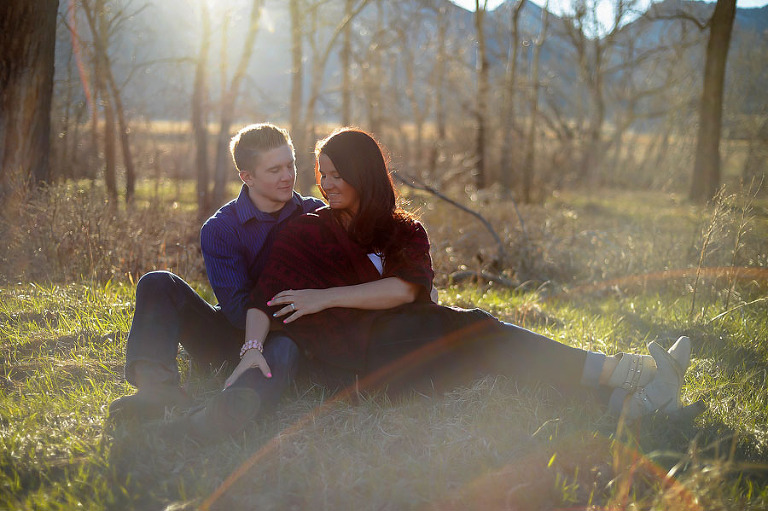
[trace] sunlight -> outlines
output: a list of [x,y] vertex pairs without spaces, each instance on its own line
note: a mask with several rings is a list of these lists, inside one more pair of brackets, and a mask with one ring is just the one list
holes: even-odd
[[270,11],[266,7],[262,7],[260,15],[260,23],[262,27],[266,30],[271,33],[275,33],[275,23],[274,18],[270,15]]
[[[248,12],[251,8],[251,2],[243,0],[201,0],[207,14],[211,19],[219,18],[229,12],[238,12],[236,11]],[[259,29],[264,30],[270,33],[274,33],[276,29],[275,19],[266,6],[261,6],[259,14]]]

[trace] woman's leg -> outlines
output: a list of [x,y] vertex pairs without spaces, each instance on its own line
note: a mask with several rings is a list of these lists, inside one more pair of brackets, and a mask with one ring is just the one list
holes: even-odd
[[481,310],[461,310],[444,308],[428,309],[416,312],[385,316],[374,325],[372,339],[368,355],[368,372],[380,372],[383,380],[423,377],[449,384],[467,381],[490,374],[501,374],[520,380],[541,382],[567,388],[585,384],[590,387],[597,387],[605,356],[568,346],[518,326],[499,322]]
[[[682,337],[667,353],[655,343],[649,345],[653,357],[628,354],[621,354],[611,357],[569,346],[515,325],[499,322],[481,311],[468,311],[439,308],[385,316],[375,324],[368,359],[369,370],[380,373],[383,381],[425,378],[456,383],[488,374],[503,374],[519,380],[547,383],[566,390],[589,389],[614,389],[612,403],[623,395],[631,405],[629,415],[634,417],[660,409],[671,413],[679,408],[680,389],[690,358],[690,340]],[[622,412],[620,403],[612,405],[614,412]],[[660,364],[657,377],[656,363]]]

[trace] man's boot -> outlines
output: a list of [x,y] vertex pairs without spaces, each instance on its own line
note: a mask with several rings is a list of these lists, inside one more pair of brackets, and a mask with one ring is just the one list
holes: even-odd
[[258,392],[250,388],[244,387],[232,387],[221,392],[211,399],[204,408],[197,410],[186,416],[171,422],[166,427],[166,433],[177,437],[184,435],[201,442],[212,443],[222,441],[243,431],[258,415],[262,405]]
[[177,407],[181,408],[190,406],[192,401],[183,389],[178,385],[176,375],[168,369],[156,363],[142,361],[135,364],[135,379],[138,389],[135,394],[121,397],[113,401],[109,407],[109,415],[110,419],[118,420],[135,419],[141,420],[158,419],[164,416],[166,409]]

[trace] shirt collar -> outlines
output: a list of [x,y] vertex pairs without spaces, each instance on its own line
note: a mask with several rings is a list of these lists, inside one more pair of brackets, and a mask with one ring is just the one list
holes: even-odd
[[[243,184],[240,192],[235,202],[235,207],[240,224],[244,224],[251,220],[255,219],[261,222],[275,222],[275,217],[271,214],[260,211],[249,198],[247,185]],[[292,197],[280,211],[277,221],[282,221],[290,215],[301,203],[299,194],[294,191]]]

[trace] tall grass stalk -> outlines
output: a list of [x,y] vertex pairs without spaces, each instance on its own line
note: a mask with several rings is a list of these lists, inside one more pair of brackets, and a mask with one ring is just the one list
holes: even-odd
[[693,320],[695,311],[698,287],[705,258],[712,236],[716,229],[718,220],[724,210],[724,194],[725,188],[721,187],[718,191],[714,199],[714,205],[711,218],[704,236],[700,253],[693,285],[692,286],[691,306],[689,314],[689,319]]
[[738,276],[737,257],[742,246],[742,240],[744,235],[747,231],[752,220],[752,213],[753,205],[759,193],[762,186],[762,179],[756,186],[754,177],[750,184],[749,189],[745,192],[742,187],[739,223],[737,229],[732,250],[731,265],[732,270],[729,274],[729,282],[728,289],[724,305],[724,311],[728,310],[735,286],[736,280]]

